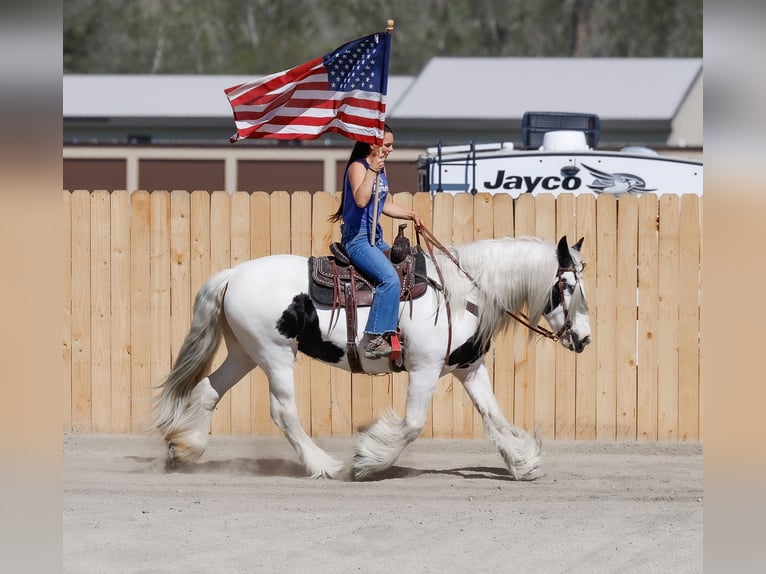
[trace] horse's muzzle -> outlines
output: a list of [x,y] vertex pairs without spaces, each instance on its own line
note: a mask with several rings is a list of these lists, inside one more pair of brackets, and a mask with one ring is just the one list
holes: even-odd
[[581,339],[576,333],[571,333],[571,345],[570,349],[577,353],[581,353],[584,349],[591,341],[591,336],[587,335]]
[[578,334],[568,329],[561,337],[561,343],[569,350],[580,354],[591,341],[591,337],[589,334],[581,338]]

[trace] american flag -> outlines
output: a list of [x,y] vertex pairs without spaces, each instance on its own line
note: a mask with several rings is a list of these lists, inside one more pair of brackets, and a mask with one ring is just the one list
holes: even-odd
[[237,132],[231,139],[232,143],[245,138],[316,139],[326,132],[336,132],[352,139],[378,145],[382,143],[384,132],[390,41],[390,33],[376,33],[347,43],[330,53],[288,70],[266,76],[255,81],[224,89],[233,111]]

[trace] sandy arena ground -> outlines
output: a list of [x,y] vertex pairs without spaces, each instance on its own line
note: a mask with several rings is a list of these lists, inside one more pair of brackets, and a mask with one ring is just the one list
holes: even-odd
[[[702,446],[698,444],[582,442],[547,442],[544,446],[546,476],[533,482],[512,482],[495,448],[487,440],[416,440],[404,453],[395,466],[376,480],[359,483],[340,480],[315,481],[305,477],[285,438],[213,437],[202,460],[185,468],[168,472],[165,467],[163,442],[153,437],[77,435],[65,436],[63,495],[64,573],[170,573],[464,573],[697,573],[702,571],[703,513]],[[318,443],[339,458],[349,462],[353,451],[351,439],[318,439]]]

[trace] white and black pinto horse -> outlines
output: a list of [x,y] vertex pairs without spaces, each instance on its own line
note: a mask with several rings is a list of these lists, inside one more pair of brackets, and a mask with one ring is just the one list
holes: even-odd
[[[589,315],[581,273],[583,268],[579,250],[583,239],[571,248],[563,236],[557,245],[534,238],[494,239],[452,247],[451,256],[438,252],[426,260],[430,284],[424,296],[400,305],[400,329],[405,342],[404,365],[409,377],[404,418],[389,412],[358,433],[351,471],[353,478],[360,479],[391,467],[406,446],[419,436],[439,377],[451,372],[460,380],[484,422],[487,435],[498,448],[513,478],[526,481],[541,476],[541,440],[506,420],[493,393],[484,358],[494,336],[516,321],[510,316],[525,313],[532,326],[544,316],[554,335],[566,348],[579,353],[590,341]],[[308,475],[315,477],[337,477],[345,465],[314,443],[301,426],[295,398],[294,369],[298,351],[333,366],[348,370],[345,317],[335,317],[331,329],[332,308],[314,303],[310,297],[307,258],[285,254],[254,259],[213,275],[196,295],[191,327],[154,406],[154,428],[164,435],[172,465],[198,460],[207,446],[212,413],[221,396],[253,368],[261,366],[268,378],[271,416],[295,450]],[[370,360],[360,356],[366,373],[387,373],[392,369],[388,359]],[[207,375],[222,336],[228,353],[223,363],[211,374]],[[368,308],[358,308],[359,333],[367,320]],[[444,299],[450,300],[451,316],[449,322]]]

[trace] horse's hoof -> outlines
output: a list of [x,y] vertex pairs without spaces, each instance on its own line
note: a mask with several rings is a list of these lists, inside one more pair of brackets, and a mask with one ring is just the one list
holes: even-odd
[[350,471],[350,479],[355,482],[362,482],[368,480],[376,471],[372,469],[363,467],[359,467],[353,464]]
[[206,441],[200,445],[200,441],[194,441],[192,440],[186,443],[172,442],[168,442],[167,463],[168,468],[176,468],[188,463],[194,462],[202,456],[206,446]]
[[175,454],[173,445],[168,446],[167,456],[165,462],[166,470],[173,470],[179,467],[181,464]]
[[168,447],[166,462],[166,469],[173,470],[183,466],[188,459],[188,457],[182,456],[181,452],[176,444],[170,443]]

